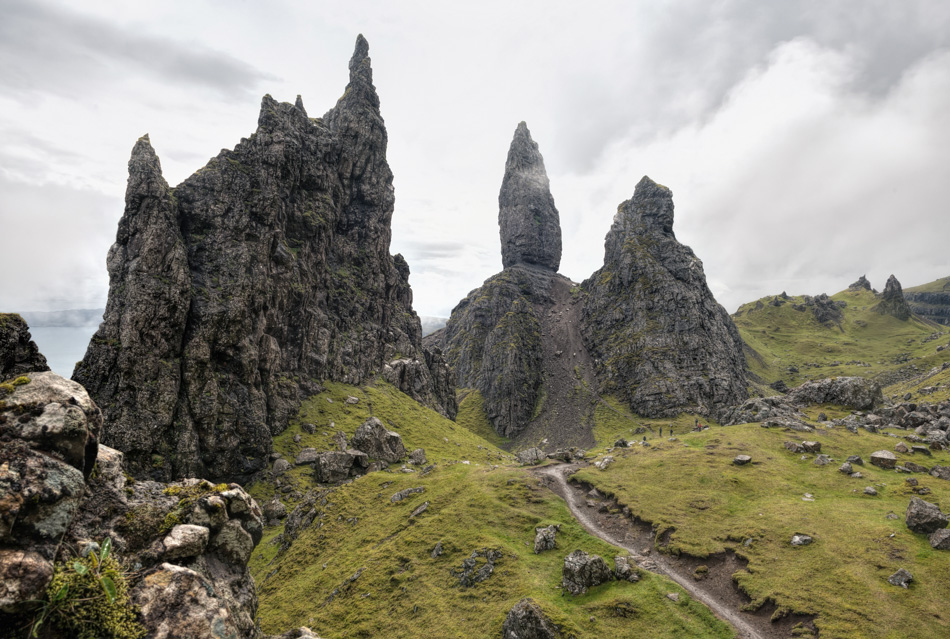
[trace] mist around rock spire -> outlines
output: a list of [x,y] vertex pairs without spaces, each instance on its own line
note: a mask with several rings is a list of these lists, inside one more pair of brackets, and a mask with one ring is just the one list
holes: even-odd
[[504,269],[522,263],[555,271],[559,268],[562,247],[559,215],[550,191],[550,185],[537,143],[532,139],[526,123],[522,121],[517,127],[508,152],[504,176],[499,196],[499,222]]

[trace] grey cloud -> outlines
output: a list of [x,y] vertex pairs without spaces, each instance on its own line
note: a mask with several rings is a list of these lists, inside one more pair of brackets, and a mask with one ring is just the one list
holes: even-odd
[[260,81],[274,78],[241,60],[203,46],[125,29],[90,16],[35,1],[7,0],[4,4],[0,35],[0,91],[27,103],[31,93],[49,93],[74,98],[87,98],[90,86],[140,74],[165,83],[213,91],[224,97],[240,97],[252,91]]

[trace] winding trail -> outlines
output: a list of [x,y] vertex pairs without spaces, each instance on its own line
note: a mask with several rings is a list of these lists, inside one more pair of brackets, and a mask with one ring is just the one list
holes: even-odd
[[[648,560],[653,564],[650,569],[666,576],[673,580],[685,590],[696,600],[701,602],[711,609],[715,615],[732,626],[740,639],[772,639],[786,635],[770,624],[767,617],[740,612],[723,603],[708,592],[689,576],[681,574],[671,564],[669,558],[654,552]],[[589,533],[638,557],[642,552],[635,548],[629,540],[629,536],[619,539],[601,527],[595,519],[589,516],[586,506],[577,490],[569,485],[565,477],[580,468],[578,464],[558,464],[532,469],[533,474],[553,480],[554,486],[549,486],[553,491],[564,499],[572,514]],[[763,620],[766,625],[760,629],[753,626],[763,626]]]

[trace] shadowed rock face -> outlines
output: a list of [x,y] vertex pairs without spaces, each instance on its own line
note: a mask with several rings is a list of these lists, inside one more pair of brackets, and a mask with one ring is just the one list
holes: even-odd
[[45,357],[40,353],[30,334],[27,324],[20,315],[13,313],[0,313],[0,381],[30,372],[50,371]]
[[557,272],[561,257],[561,232],[558,212],[554,204],[542,157],[524,121],[517,126],[508,154],[503,181],[499,197],[499,221],[504,269],[519,264],[529,264]]
[[138,141],[131,156],[125,212],[108,259],[110,292],[104,319],[75,375],[102,409],[105,420],[104,442],[124,452],[132,475],[166,480],[186,476],[243,480],[264,467],[272,436],[282,431],[304,397],[317,391],[322,379],[358,384],[377,371],[409,394],[453,418],[455,413],[454,384],[439,354],[422,351],[420,323],[411,306],[408,266],[402,256],[389,254],[394,197],[391,172],[386,159],[387,136],[374,87],[367,43],[360,35],[350,65],[350,81],[342,98],[322,119],[309,119],[302,103],[278,103],[269,96],[263,97],[257,131],[231,150],[225,150],[176,188],[169,188],[147,136]]
[[881,314],[887,314],[902,320],[908,320],[911,315],[911,310],[906,301],[903,294],[901,285],[892,273],[888,279],[880,302],[872,309]]
[[623,398],[635,412],[647,416],[666,416],[686,410],[708,415],[747,398],[741,337],[725,310],[717,303],[707,286],[701,262],[689,248],[679,243],[673,233],[673,204],[671,191],[644,176],[636,188],[633,198],[621,204],[605,242],[605,265],[581,286],[588,292],[583,312],[583,338],[595,361],[602,389]]

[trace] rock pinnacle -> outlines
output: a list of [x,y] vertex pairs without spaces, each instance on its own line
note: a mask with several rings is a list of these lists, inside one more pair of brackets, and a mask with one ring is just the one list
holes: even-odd
[[508,154],[503,181],[499,196],[499,221],[504,269],[519,264],[534,265],[557,272],[561,256],[561,233],[558,213],[552,196],[542,157],[525,123],[521,121],[516,130]]
[[905,321],[909,319],[912,313],[904,297],[901,285],[892,273],[888,279],[880,302],[873,308],[876,312],[893,316],[900,320]]

